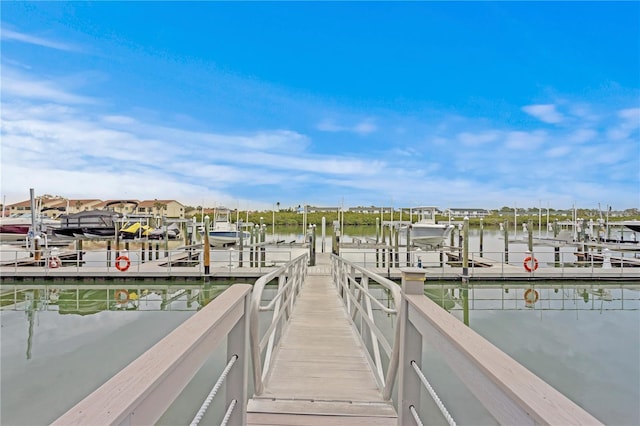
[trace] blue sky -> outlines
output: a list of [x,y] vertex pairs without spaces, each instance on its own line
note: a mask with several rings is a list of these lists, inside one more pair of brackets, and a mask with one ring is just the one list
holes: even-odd
[[10,203],[27,199],[30,191],[76,198],[176,199],[189,205],[268,209],[274,205],[367,206],[372,205],[500,208],[504,206],[561,208],[611,206],[615,209],[640,207],[640,4],[636,2],[392,2],[226,2],[93,2],[1,2],[2,196]]

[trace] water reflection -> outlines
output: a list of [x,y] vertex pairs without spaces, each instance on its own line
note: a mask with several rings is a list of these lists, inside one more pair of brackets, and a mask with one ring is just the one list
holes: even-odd
[[[38,329],[41,325],[40,320],[44,314],[47,322],[56,322],[52,315],[89,316],[108,311],[123,313],[133,311],[197,311],[207,304],[232,284],[227,282],[212,283],[187,285],[176,287],[165,284],[159,287],[151,286],[128,286],[98,285],[92,284],[89,289],[74,285],[59,285],[15,286],[9,289],[5,286],[0,301],[3,313],[10,311],[23,311],[27,322],[26,333],[26,360],[32,360],[34,341],[38,341]],[[5,313],[4,317],[2,346],[10,348],[18,340],[11,340],[9,330],[5,329],[9,315]]]
[[541,284],[532,285],[514,282],[510,283],[483,283],[477,284],[469,283],[468,287],[444,282],[439,284],[431,283],[425,286],[425,294],[448,311],[459,310],[464,314],[468,311],[493,310],[523,310],[546,311],[560,310],[587,311],[603,311],[618,310],[633,311],[640,310],[640,286],[633,284],[623,284],[595,285],[586,282],[578,283]]

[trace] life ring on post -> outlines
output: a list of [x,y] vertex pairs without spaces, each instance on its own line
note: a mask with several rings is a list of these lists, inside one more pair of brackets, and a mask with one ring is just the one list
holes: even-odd
[[527,289],[524,294],[524,299],[526,303],[528,303],[533,304],[537,302],[539,298],[539,295],[537,291],[532,289]]
[[[128,257],[123,255],[116,258],[115,265],[116,268],[120,271],[125,271],[129,269],[131,263],[129,258]],[[122,263],[120,262],[124,262],[124,264]]]
[[57,268],[61,266],[62,264],[61,258],[54,256],[49,258],[49,263],[48,261],[49,268]]
[[524,259],[524,267],[527,272],[531,272],[537,270],[538,268],[538,261],[535,257],[529,256]]
[[127,290],[123,289],[118,289],[120,290],[116,290],[114,296],[116,303],[121,304],[127,304],[129,301],[129,294]]

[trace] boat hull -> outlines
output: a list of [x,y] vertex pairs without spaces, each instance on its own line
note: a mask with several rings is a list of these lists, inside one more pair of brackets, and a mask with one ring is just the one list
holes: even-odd
[[246,239],[250,235],[246,232],[236,231],[209,231],[209,244],[214,247],[219,246],[226,246],[230,245],[237,244],[240,238]]
[[443,241],[449,237],[454,227],[453,225],[445,224],[423,224],[417,223],[412,225],[410,234],[412,243],[416,245],[433,246],[442,245]]

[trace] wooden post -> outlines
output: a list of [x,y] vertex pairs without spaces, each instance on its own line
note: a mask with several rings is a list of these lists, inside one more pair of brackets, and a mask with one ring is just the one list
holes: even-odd
[[162,224],[164,231],[164,241],[165,257],[169,257],[168,238],[168,232],[166,220],[166,216],[164,214],[162,217]]
[[528,233],[528,249],[532,254],[533,256],[533,225],[532,227],[533,222],[530,218],[528,221],[527,227]]
[[468,271],[469,261],[469,218],[464,216],[463,234],[464,232],[463,241],[463,265],[462,282],[463,304],[463,323],[468,326],[469,324],[468,294],[468,289],[469,275]]
[[480,255],[482,258],[483,254],[483,228],[484,230],[483,218],[480,218],[480,222],[479,241],[479,247]]
[[209,232],[209,217],[205,216],[204,227],[204,231],[203,254],[203,264],[205,277],[205,281],[208,281],[208,276],[210,273],[210,255]]
[[238,262],[238,266],[240,269],[243,265],[243,261],[244,239],[244,233],[243,229],[244,229],[242,220],[238,220],[236,227],[236,229],[239,234],[239,245],[238,249],[239,253]]
[[[38,262],[40,261],[42,257],[42,253],[40,249],[40,242],[41,236],[37,235],[33,238],[34,254],[34,259],[37,263]],[[31,213],[35,215],[35,212]]]
[[249,252],[250,257],[249,262],[250,260],[250,267],[254,267],[254,255],[255,235],[255,227],[252,227],[250,231],[250,254]]
[[509,243],[508,220],[506,220],[505,219],[503,228],[504,232],[504,251],[505,257],[503,262],[508,263],[509,255]]
[[265,268],[266,264],[266,249],[264,246],[264,244],[266,240],[266,226],[263,222],[263,218],[260,218],[261,225],[260,228],[260,243],[261,243],[259,248],[260,266]]
[[469,218],[464,216],[463,233],[462,239],[463,245],[462,243],[463,256],[462,260],[463,260],[462,264],[463,270],[463,281],[468,278],[469,255]]
[[376,255],[376,267],[380,267],[380,251],[378,247],[378,246],[380,242],[380,219],[376,217],[376,251],[375,249]]
[[450,234],[450,246],[453,247],[455,246],[455,232],[456,228],[455,225]]
[[400,267],[399,260],[399,229],[395,228],[394,229],[394,235],[395,255],[395,265],[396,267]]

